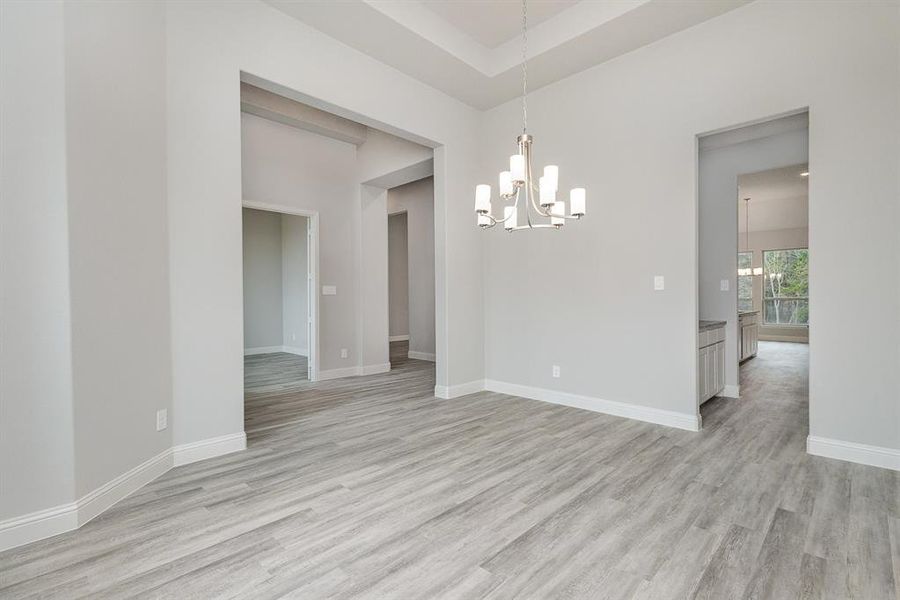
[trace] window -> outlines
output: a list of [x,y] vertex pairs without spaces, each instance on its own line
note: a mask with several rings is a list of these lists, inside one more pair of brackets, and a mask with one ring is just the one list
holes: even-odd
[[752,310],[753,306],[752,296],[753,286],[752,275],[742,275],[743,270],[749,273],[752,266],[752,251],[738,252],[738,311],[747,311]]
[[763,298],[764,324],[771,325],[806,326],[808,322],[809,305],[808,294],[808,249],[791,249],[787,250],[772,250],[763,252],[764,271],[763,280],[764,293]]

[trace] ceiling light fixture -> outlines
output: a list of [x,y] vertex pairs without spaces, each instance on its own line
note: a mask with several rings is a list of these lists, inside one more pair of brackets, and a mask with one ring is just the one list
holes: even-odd
[[[750,198],[748,197],[743,199],[745,203],[745,251],[749,251],[749,210]],[[738,276],[749,276],[754,275],[756,276],[763,275],[763,267],[757,267],[753,268],[738,268]],[[751,255],[751,265],[752,263],[752,253]]]
[[[518,153],[510,156],[510,169],[499,174],[499,197],[502,202],[514,201],[512,205],[503,205],[502,218],[493,217],[491,207],[492,186],[485,184],[476,185],[475,196],[475,209],[478,227],[490,228],[501,222],[507,231],[541,228],[561,228],[567,219],[579,219],[585,215],[585,205],[586,193],[584,188],[571,188],[569,199],[569,212],[567,216],[565,202],[557,199],[559,168],[555,165],[546,166],[536,186],[533,179],[532,156],[533,137],[527,133],[527,0],[522,1],[522,24],[523,58],[522,64],[523,82],[522,94],[523,134],[517,137]],[[520,209],[524,217],[524,224],[518,225]],[[535,222],[532,217],[549,219],[549,222]]]

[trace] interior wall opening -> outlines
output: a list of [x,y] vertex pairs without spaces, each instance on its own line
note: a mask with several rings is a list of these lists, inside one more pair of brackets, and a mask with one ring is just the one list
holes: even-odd
[[[810,176],[807,111],[699,138],[698,253],[698,351],[697,384],[698,406],[705,429],[730,424],[743,430],[765,431],[774,447],[792,435],[803,439],[809,433],[809,397],[808,384],[810,308],[809,262],[814,253],[809,247],[808,184]],[[767,421],[753,426],[754,418]]]

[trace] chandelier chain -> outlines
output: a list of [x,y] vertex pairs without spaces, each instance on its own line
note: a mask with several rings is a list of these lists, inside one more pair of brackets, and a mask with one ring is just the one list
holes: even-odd
[[523,134],[527,133],[527,102],[526,98],[527,94],[527,0],[522,0],[522,27],[523,31],[522,36],[523,41],[522,58],[523,87],[522,96],[523,124]]

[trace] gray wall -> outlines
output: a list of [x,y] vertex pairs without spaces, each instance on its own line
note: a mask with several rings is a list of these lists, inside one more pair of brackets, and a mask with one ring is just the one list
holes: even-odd
[[[770,123],[745,129],[743,139],[733,131],[703,139],[699,155],[699,276],[698,295],[700,320],[726,320],[726,385],[739,386],[738,352],[737,293],[738,210],[738,176],[806,162],[808,158],[808,131],[805,127],[746,141],[738,140],[755,137],[757,131],[771,127]],[[730,283],[728,291],[720,291],[720,279],[727,279]],[[728,144],[705,150],[703,144],[715,145],[718,140],[723,140]]]
[[308,357],[308,330],[307,326],[308,308],[308,283],[307,278],[308,270],[307,217],[284,214],[281,217],[282,267],[282,320],[283,330],[282,343],[286,350]]
[[156,431],[156,410],[171,408],[172,390],[168,250],[165,74],[166,64],[165,7],[153,2],[103,3],[66,3],[66,76],[73,373],[77,491],[79,497],[171,447],[171,429]]
[[281,215],[277,213],[243,208],[243,270],[244,318],[244,348],[248,349],[283,346],[282,232]]
[[0,520],[71,502],[75,495],[69,272],[65,126],[64,10],[61,3],[0,2],[0,127],[0,259],[2,290],[0,297],[0,467]]
[[[813,436],[890,448],[900,447],[897,391],[900,387],[900,321],[896,318],[900,301],[900,218],[897,167],[900,162],[900,67],[899,14],[894,4],[867,4],[865,11],[850,3],[755,2],[529,94],[529,133],[534,135],[536,165],[559,164],[561,188],[587,187],[588,218],[559,232],[484,232],[486,372],[490,379],[684,413],[697,412],[697,135],[810,106],[809,197],[811,319],[810,354],[810,429]],[[521,121],[521,104],[512,101],[485,113],[481,130],[483,168],[477,180],[493,184],[512,152]],[[845,292],[848,271],[878,286],[867,311],[859,313],[857,296]],[[762,30],[767,34],[765,44],[739,44]],[[666,276],[666,290],[653,291],[653,276]],[[562,365],[562,378],[551,378],[551,364]]]
[[407,212],[401,212],[388,215],[388,266],[389,288],[389,334],[392,338],[398,336],[409,336],[409,276],[407,216]]
[[404,210],[407,216],[408,247],[409,329],[410,341],[409,350],[420,358],[433,358],[435,351],[435,286],[434,235],[434,194],[433,177],[428,177],[387,191],[387,209],[389,214]]
[[122,3],[2,3],[2,134],[3,258],[3,268],[2,394],[0,408],[0,517],[21,514],[72,502],[172,447],[171,429],[156,432],[156,410],[172,408],[167,201],[165,69],[166,65],[165,6],[154,2]]

